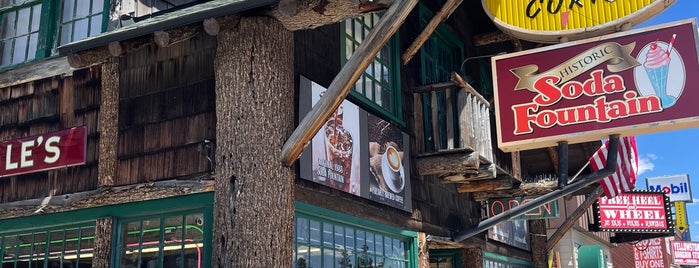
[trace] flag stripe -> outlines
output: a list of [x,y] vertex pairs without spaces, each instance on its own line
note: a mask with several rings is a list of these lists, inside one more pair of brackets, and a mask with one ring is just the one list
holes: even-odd
[[[617,159],[617,164],[615,168],[615,173],[601,180],[600,182],[606,197],[611,198],[621,193],[633,190],[636,182],[636,175],[638,167],[637,151],[635,137],[632,136],[620,138]],[[598,171],[606,166],[608,150],[608,140],[602,146],[590,159],[591,167],[593,171]]]

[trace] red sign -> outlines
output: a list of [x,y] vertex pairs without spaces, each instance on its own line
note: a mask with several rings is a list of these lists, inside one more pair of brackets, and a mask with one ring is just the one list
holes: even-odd
[[662,244],[663,240],[662,238],[655,238],[651,239],[643,240],[633,245],[634,258],[635,268],[664,268],[664,257]]
[[6,141],[0,143],[0,177],[12,176],[22,174],[48,170],[64,167],[84,164],[86,160],[86,127],[83,126],[45,134]]
[[699,97],[699,91],[696,87],[699,83],[699,63],[697,53],[697,27],[695,19],[669,25],[573,42],[500,56],[493,58],[493,80],[495,84],[495,94],[499,143],[500,150],[513,151],[555,146],[560,140],[574,143],[602,139],[611,134],[631,135],[699,126],[699,112],[694,103]]
[[614,198],[609,199],[605,197],[600,197],[596,206],[600,231],[629,232],[666,232],[672,228],[670,221],[670,211],[669,202],[666,195],[662,193],[642,192],[630,192],[619,195]]
[[671,241],[671,253],[673,257],[673,263],[683,265],[699,265],[699,243],[683,241]]

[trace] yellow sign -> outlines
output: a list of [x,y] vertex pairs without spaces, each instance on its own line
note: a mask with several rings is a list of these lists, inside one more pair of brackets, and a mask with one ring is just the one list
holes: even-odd
[[575,40],[628,29],[632,26],[638,24],[659,13],[672,4],[675,0],[527,0],[481,0],[484,8],[495,24],[505,32],[519,38],[538,42],[557,43],[562,39]]
[[675,211],[675,225],[678,230],[682,233],[684,233],[688,228],[686,212],[685,206],[685,202],[683,201],[676,201],[675,203],[674,201]]

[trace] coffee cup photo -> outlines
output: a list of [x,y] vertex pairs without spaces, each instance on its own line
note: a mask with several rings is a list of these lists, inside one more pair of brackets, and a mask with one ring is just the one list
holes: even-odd
[[398,193],[402,191],[404,186],[403,170],[401,161],[401,157],[398,151],[395,147],[388,145],[384,153],[381,157],[381,169],[384,180],[388,188],[395,193]]

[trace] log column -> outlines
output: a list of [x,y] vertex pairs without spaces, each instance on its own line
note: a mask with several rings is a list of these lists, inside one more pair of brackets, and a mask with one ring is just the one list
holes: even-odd
[[218,38],[215,64],[216,120],[215,195],[213,253],[212,267],[288,267],[292,260],[294,207],[293,202],[294,177],[293,168],[283,166],[280,159],[282,145],[293,130],[294,120],[293,34],[274,19],[263,17],[243,17],[238,25],[222,25]]
[[98,130],[100,134],[99,143],[98,184],[100,187],[113,186],[116,178],[117,168],[118,123],[119,93],[119,69],[118,58],[111,58],[101,65],[101,73],[102,77],[101,82],[101,101],[98,122]]

